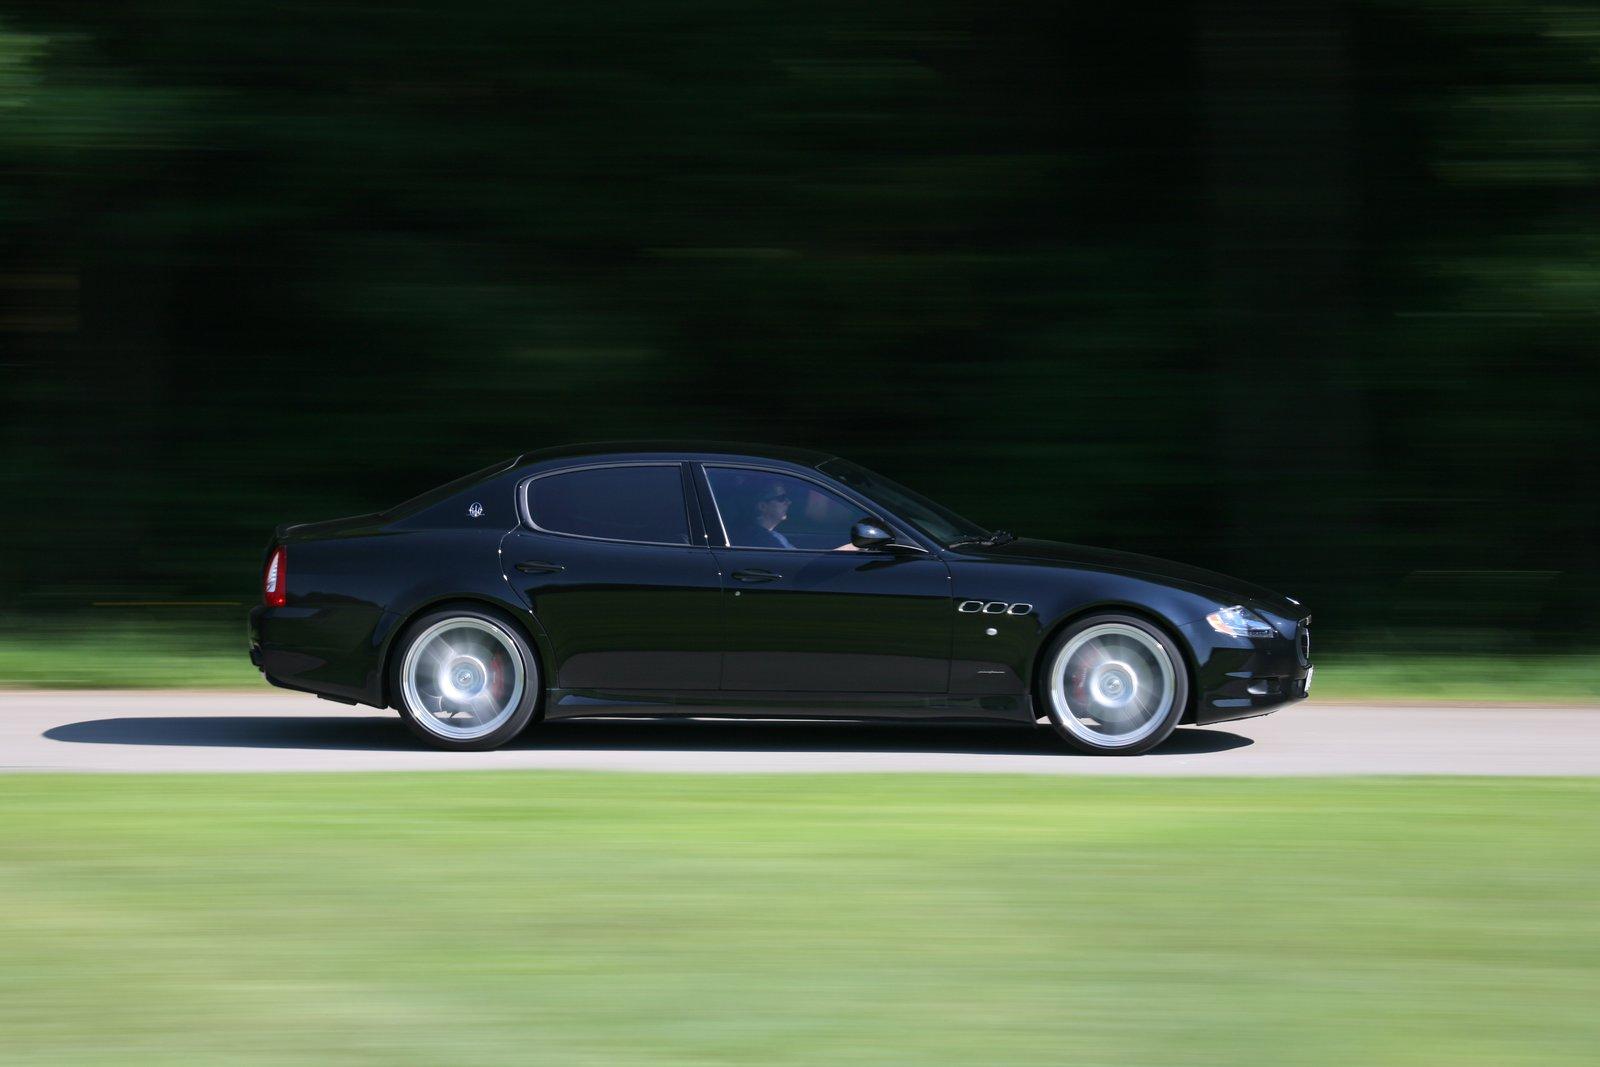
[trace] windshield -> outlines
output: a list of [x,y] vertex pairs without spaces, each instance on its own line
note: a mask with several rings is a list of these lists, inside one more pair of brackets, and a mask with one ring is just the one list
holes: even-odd
[[881,503],[914,526],[920,532],[941,545],[947,546],[953,541],[988,537],[988,531],[924,496],[893,481],[847,460],[835,458],[820,464],[817,469],[863,495]]

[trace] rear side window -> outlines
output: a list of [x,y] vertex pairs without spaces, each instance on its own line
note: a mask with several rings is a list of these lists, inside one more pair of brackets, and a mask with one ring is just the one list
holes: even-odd
[[551,532],[614,540],[689,545],[689,536],[680,470],[677,465],[642,465],[583,469],[536,478],[527,485],[528,514],[538,528]]

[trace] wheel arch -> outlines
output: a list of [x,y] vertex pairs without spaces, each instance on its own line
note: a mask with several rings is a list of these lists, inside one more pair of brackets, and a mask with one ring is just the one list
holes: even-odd
[[1188,681],[1185,706],[1179,723],[1193,723],[1198,705],[1198,666],[1194,651],[1177,625],[1160,613],[1144,605],[1123,601],[1103,601],[1074,609],[1052,623],[1040,641],[1032,658],[1026,683],[1028,698],[1035,704],[1035,718],[1048,712],[1038,688],[1045,657],[1061,633],[1082,620],[1096,615],[1117,614],[1135,617],[1152,625],[1170,639],[1179,650]]
[[[508,623],[526,640],[536,659],[541,689],[547,688],[546,664],[550,661],[543,631],[531,613],[486,596],[467,594],[446,594],[424,601],[404,613],[395,613],[401,617],[390,629],[380,655],[379,672],[382,707],[396,708],[390,682],[392,661],[399,643],[398,639],[420,618],[428,614],[453,607],[490,612]],[[541,721],[544,713],[542,696],[533,722]]]

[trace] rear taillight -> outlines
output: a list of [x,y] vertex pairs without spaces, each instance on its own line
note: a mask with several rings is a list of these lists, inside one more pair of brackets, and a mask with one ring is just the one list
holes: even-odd
[[272,607],[282,607],[286,605],[286,549],[279,545],[272,553],[263,578],[263,592],[265,604]]

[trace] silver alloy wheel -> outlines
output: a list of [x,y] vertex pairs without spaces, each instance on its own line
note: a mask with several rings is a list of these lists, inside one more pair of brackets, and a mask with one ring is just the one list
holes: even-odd
[[460,741],[478,740],[505,725],[520,705],[526,688],[524,664],[515,641],[504,629],[487,620],[469,616],[445,619],[427,628],[410,643],[402,663],[401,674],[404,699],[416,722],[439,737]]
[[1160,728],[1171,710],[1175,692],[1175,666],[1166,648],[1148,632],[1128,624],[1113,622],[1092,626],[1075,635],[1057,654],[1049,670],[1051,713],[1063,728],[1092,747],[1119,748],[1139,743]]

